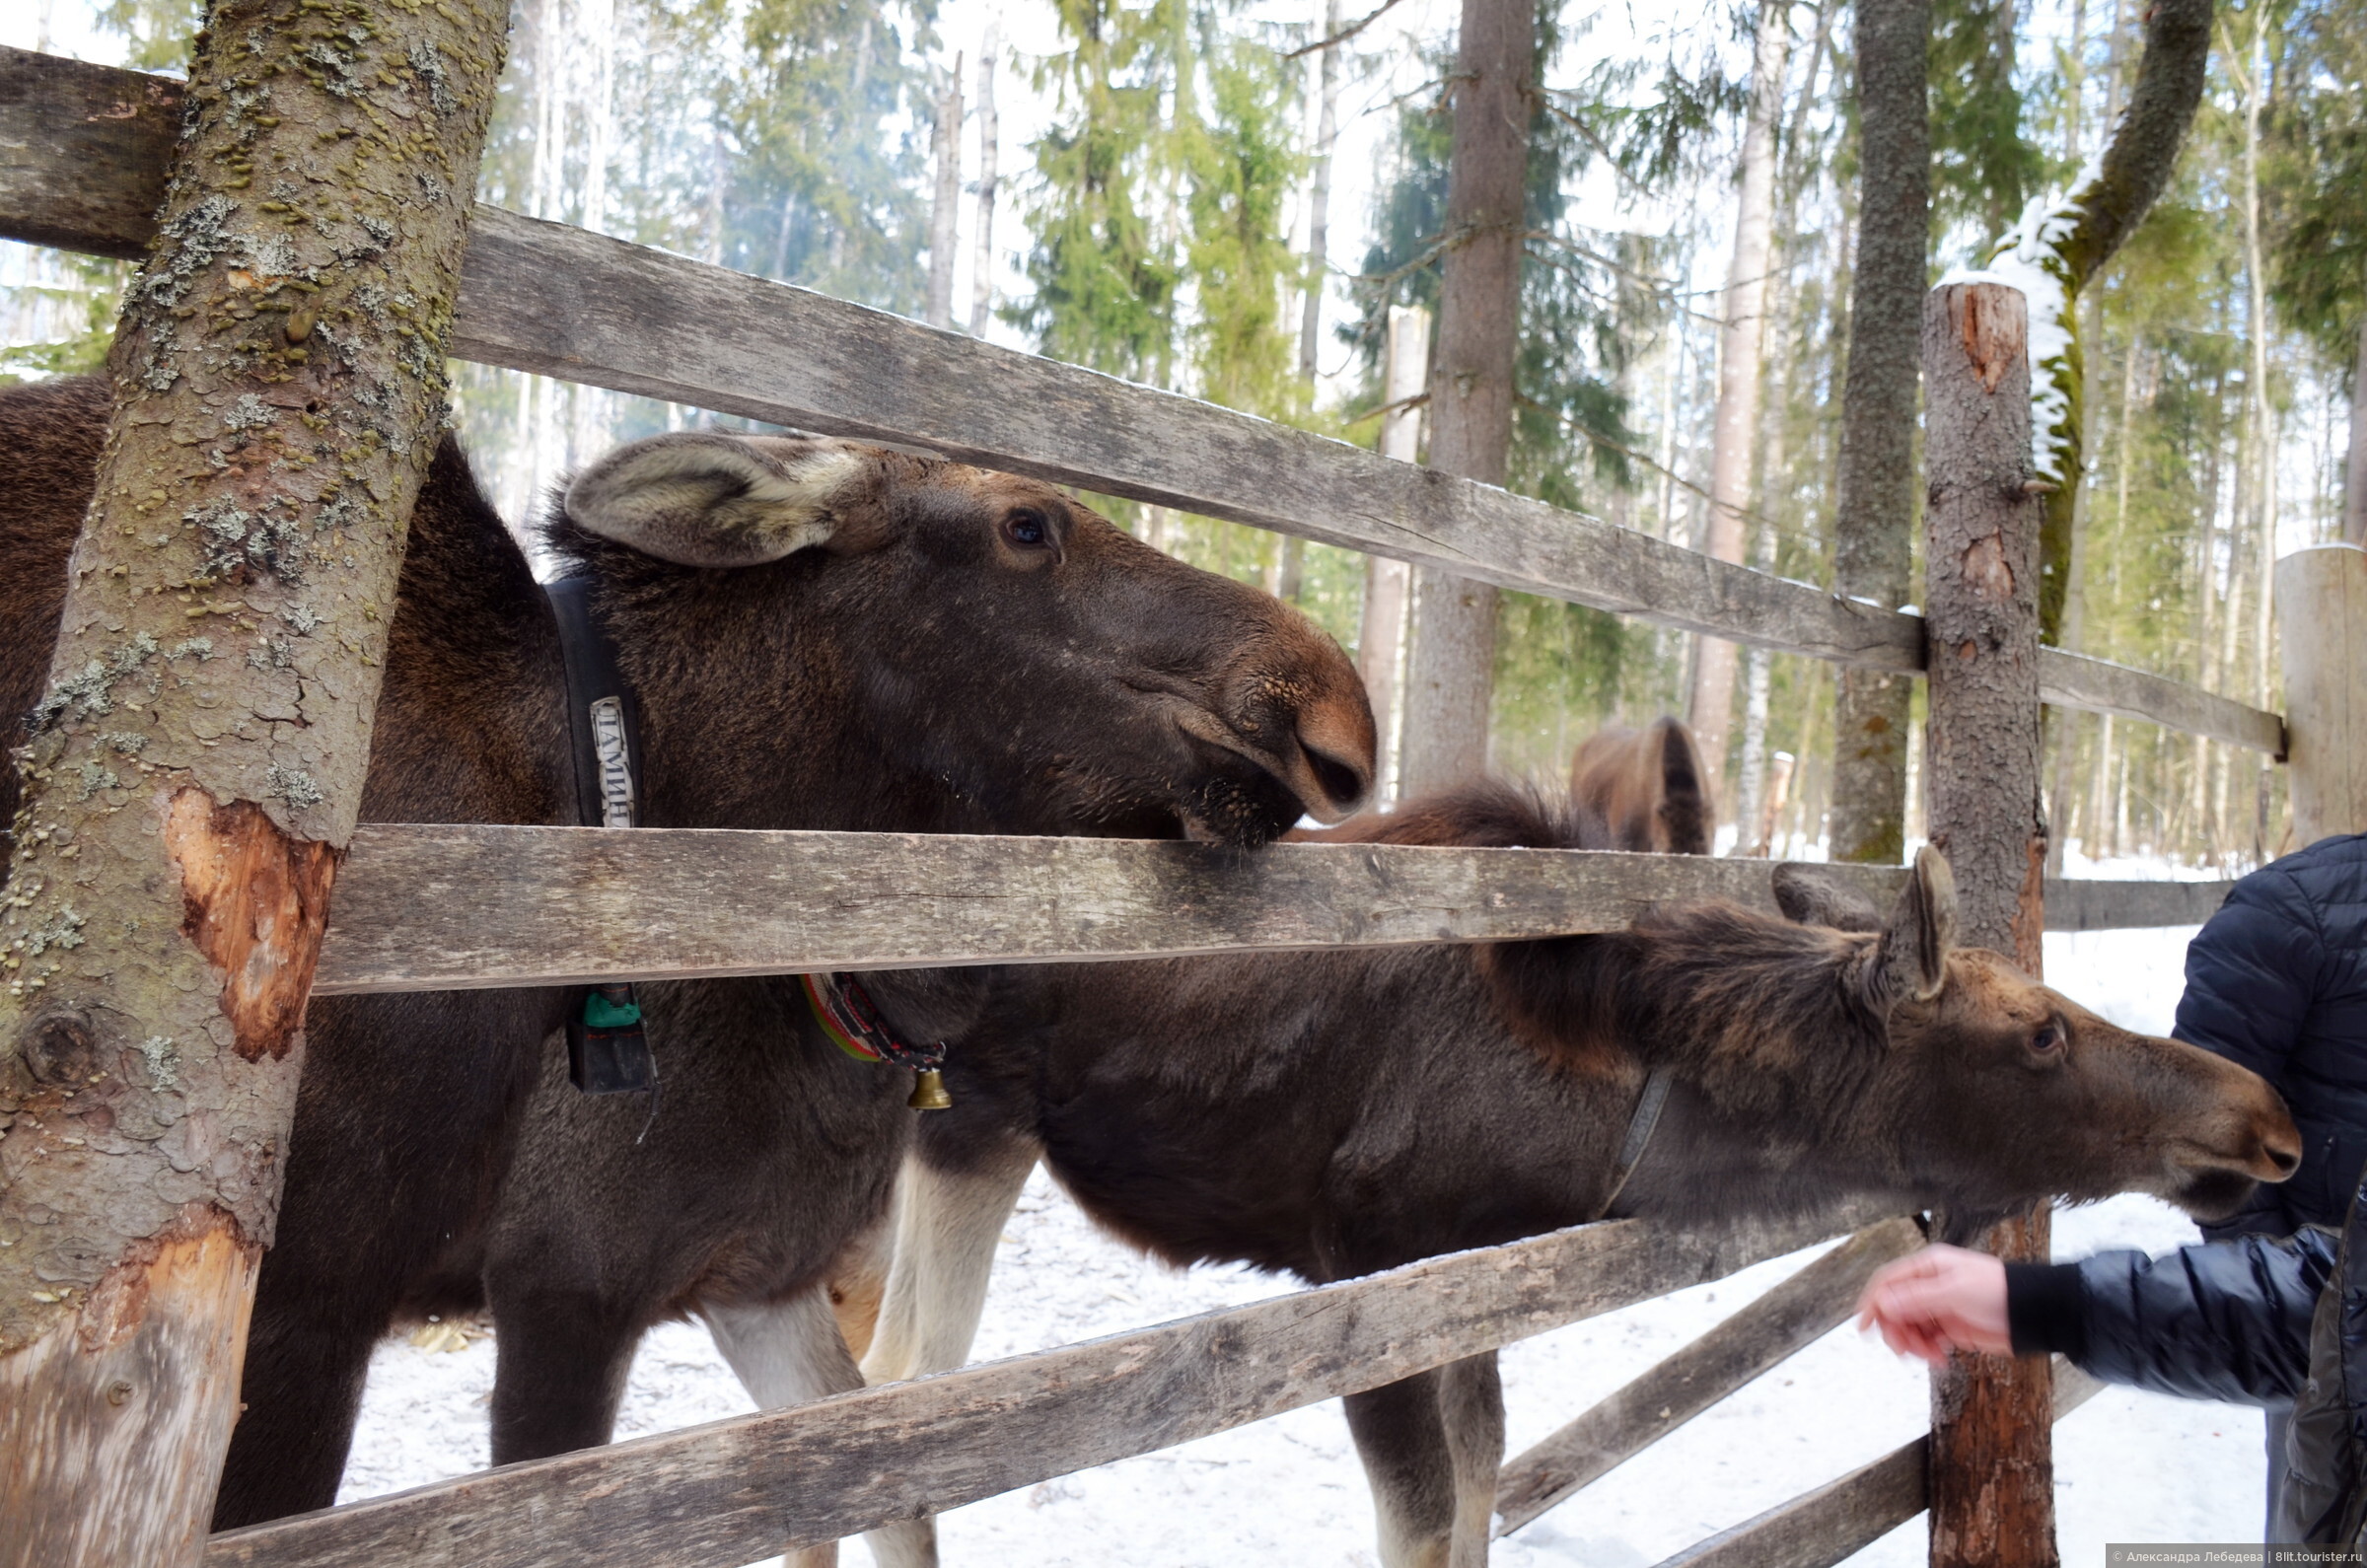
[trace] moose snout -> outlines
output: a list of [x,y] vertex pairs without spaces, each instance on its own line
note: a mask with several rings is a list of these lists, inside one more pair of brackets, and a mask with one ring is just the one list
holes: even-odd
[[1289,789],[1307,815],[1327,823],[1344,820],[1360,806],[1373,782],[1376,766],[1376,732],[1368,698],[1351,666],[1333,650],[1333,661],[1307,661],[1298,679],[1279,678],[1267,669],[1254,669],[1235,677],[1225,694],[1224,707],[1234,734]]
[[2254,1173],[2259,1179],[2272,1182],[2286,1180],[2298,1170],[2302,1153],[2298,1131],[2287,1114],[2280,1114],[2275,1125],[2265,1129],[2259,1134],[2256,1159],[2253,1163]]

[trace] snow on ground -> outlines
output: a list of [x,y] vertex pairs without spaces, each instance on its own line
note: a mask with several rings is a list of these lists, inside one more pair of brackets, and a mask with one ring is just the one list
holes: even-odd
[[[1369,1499],[1336,1404],[1327,1402],[1243,1429],[992,1498],[943,1517],[944,1559],[951,1568],[1124,1563],[1141,1568],[1252,1563],[1366,1568],[1375,1562]],[[1880,1456],[1927,1426],[1926,1376],[1844,1326],[1494,1549],[1498,1568],[1638,1568]],[[2101,1562],[2106,1541],[2257,1539],[2261,1509],[2261,1423],[2258,1412],[2112,1389],[2057,1428],[2060,1540],[2066,1562]],[[980,1360],[1011,1356],[1282,1293],[1291,1283],[1233,1268],[1174,1272],[1100,1235],[1040,1172],[1007,1229],[977,1349]],[[1813,1251],[1514,1345],[1503,1354],[1511,1453],[1526,1447],[1804,1264]],[[493,1344],[479,1336],[456,1352],[390,1342],[378,1351],[342,1502],[482,1467]],[[2166,1033],[2181,987],[2185,930],[2051,935],[2046,941],[2049,975],[2068,994],[2128,1027]],[[752,1408],[698,1327],[673,1324],[648,1336],[634,1368],[618,1436],[640,1436]],[[2124,1198],[2057,1217],[2058,1256],[2116,1245],[2160,1250],[2195,1239],[2186,1219],[2152,1199]],[[1871,1547],[1853,1562],[1899,1568],[1925,1560],[1920,1520]]]

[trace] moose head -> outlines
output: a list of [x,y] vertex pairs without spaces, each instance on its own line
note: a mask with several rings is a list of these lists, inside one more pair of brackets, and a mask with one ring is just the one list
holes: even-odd
[[[576,477],[545,531],[550,549],[600,579],[596,602],[616,632],[627,676],[643,690],[652,822],[693,798],[711,826],[779,820],[778,792],[800,790],[798,820],[847,826],[911,825],[920,801],[938,828],[1266,842],[1303,815],[1335,821],[1359,803],[1372,778],[1375,729],[1362,687],[1344,654],[1303,615],[1255,590],[1166,557],[1047,484],[914,455],[834,441],[681,433],[623,447]],[[720,691],[668,622],[695,622],[701,647],[732,646],[760,677]],[[699,745],[669,746],[668,716],[695,714]],[[833,777],[866,781],[832,802]]]

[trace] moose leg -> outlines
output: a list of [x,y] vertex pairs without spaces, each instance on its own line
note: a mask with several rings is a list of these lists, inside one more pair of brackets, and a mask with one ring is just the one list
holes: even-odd
[[1349,1425],[1373,1489],[1383,1568],[1483,1568],[1503,1439],[1501,1392],[1493,1353],[1440,1367],[1343,1399]]
[[897,1187],[892,1256],[873,1342],[862,1363],[865,1376],[874,1385],[956,1369],[967,1363],[985,1302],[997,1242],[1040,1150],[1033,1140],[1008,1136],[970,1154],[960,1168],[939,1167],[916,1155],[906,1158]]
[[496,1373],[492,1404],[491,1460],[497,1465],[604,1445],[610,1441],[642,1328],[616,1312],[614,1306],[583,1291],[544,1288],[505,1291],[499,1270],[489,1270],[490,1296],[495,1318]]
[[335,1500],[357,1421],[372,1350],[390,1316],[392,1303],[379,1300],[347,1312],[323,1311],[320,1302],[279,1301],[271,1269],[264,1269],[251,1327],[239,1416],[216,1500],[212,1528],[226,1530],[330,1506]]
[[1505,1441],[1504,1411],[1498,1359],[1494,1350],[1441,1367],[1440,1406],[1454,1474],[1455,1510],[1450,1563],[1453,1568],[1482,1568],[1487,1560],[1489,1534],[1494,1516]]
[[[763,1408],[787,1407],[862,1388],[865,1383],[842,1337],[826,1289],[817,1286],[781,1302],[753,1306],[708,1307],[701,1310],[716,1345],[753,1398]],[[934,1568],[937,1560],[934,1521],[926,1519],[894,1523],[865,1535],[879,1568]],[[793,1553],[787,1561],[795,1568],[830,1568],[838,1561],[835,1542]]]

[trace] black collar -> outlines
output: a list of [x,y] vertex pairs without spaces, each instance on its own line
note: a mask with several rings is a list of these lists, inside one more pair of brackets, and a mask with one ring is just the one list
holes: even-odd
[[637,824],[641,801],[639,758],[641,754],[636,696],[620,672],[614,645],[600,624],[590,603],[591,578],[578,575],[543,585],[556,620],[564,668],[578,825],[627,827]]

